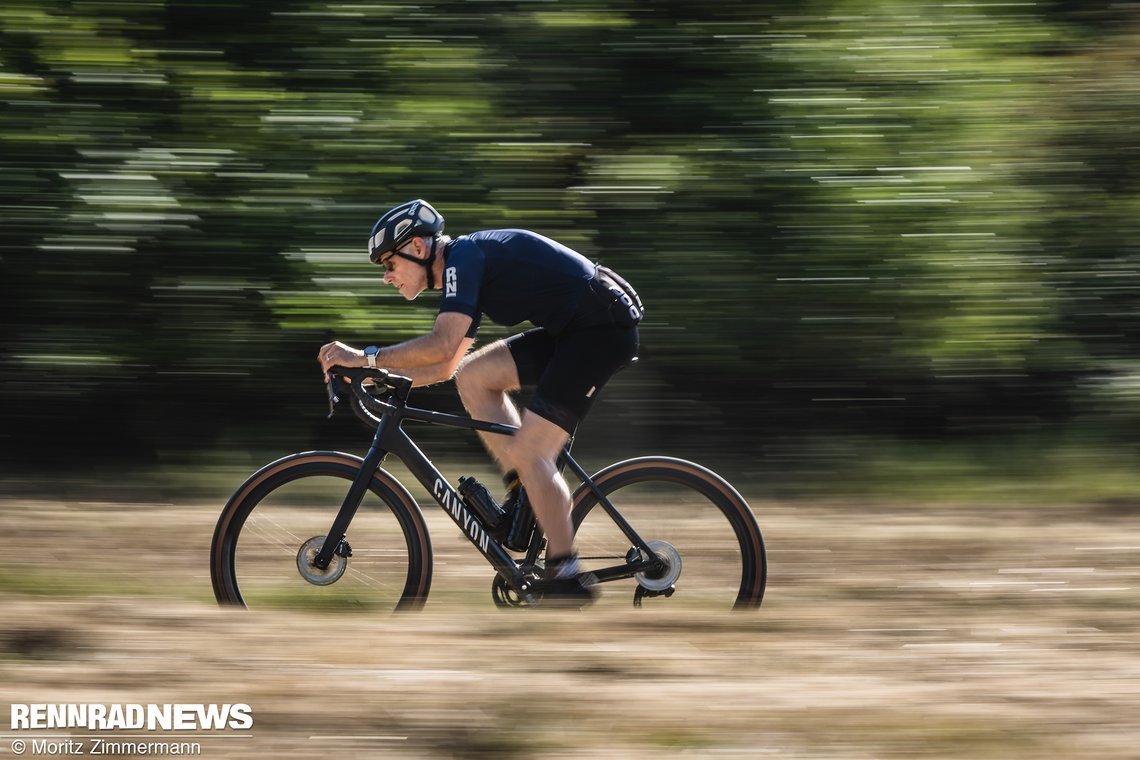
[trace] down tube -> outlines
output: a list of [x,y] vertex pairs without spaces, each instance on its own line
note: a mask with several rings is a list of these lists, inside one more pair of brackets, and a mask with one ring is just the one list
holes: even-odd
[[431,495],[502,577],[518,589],[524,578],[516,563],[510,556],[486,531],[477,519],[466,507],[456,492],[431,462],[402,429],[396,429],[388,451],[397,455],[409,470]]

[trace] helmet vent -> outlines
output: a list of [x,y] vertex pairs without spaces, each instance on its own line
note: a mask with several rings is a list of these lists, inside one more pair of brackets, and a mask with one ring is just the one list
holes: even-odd
[[437,238],[444,228],[444,217],[426,201],[418,198],[395,207],[383,214],[373,227],[370,242],[369,258],[374,263],[378,263],[381,256],[406,242],[413,236],[420,236]]

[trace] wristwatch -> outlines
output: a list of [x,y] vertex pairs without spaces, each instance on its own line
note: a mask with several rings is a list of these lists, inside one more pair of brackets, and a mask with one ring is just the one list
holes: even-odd
[[364,349],[364,353],[369,368],[376,368],[376,358],[380,348],[371,344]]

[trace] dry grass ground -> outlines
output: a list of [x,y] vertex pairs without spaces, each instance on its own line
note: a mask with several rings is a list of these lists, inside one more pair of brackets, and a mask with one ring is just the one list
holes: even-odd
[[[771,568],[768,595],[761,611],[745,614],[677,614],[666,605],[648,609],[597,609],[580,613],[496,610],[490,603],[488,569],[438,512],[430,516],[438,561],[432,599],[422,613],[388,617],[372,614],[237,611],[214,606],[206,556],[219,504],[68,503],[11,499],[0,503],[4,556],[0,558],[0,694],[5,702],[193,703],[244,702],[252,706],[256,725],[248,735],[202,739],[202,757],[642,757],[646,756],[824,758],[1136,758],[1140,744],[1140,543],[1133,507],[1008,509],[983,505],[891,507],[862,504],[753,503],[769,544]],[[0,756],[13,757],[10,735],[0,740]]]

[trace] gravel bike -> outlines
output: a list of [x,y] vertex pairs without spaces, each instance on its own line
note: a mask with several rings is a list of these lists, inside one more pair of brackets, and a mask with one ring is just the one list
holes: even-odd
[[[217,602],[224,605],[334,609],[404,610],[421,608],[429,595],[433,569],[432,545],[423,513],[408,489],[380,465],[389,454],[397,457],[495,570],[490,590],[495,605],[506,608],[542,606],[532,586],[543,577],[545,540],[526,501],[509,515],[472,478],[461,478],[457,492],[414,442],[402,425],[411,420],[510,436],[518,428],[407,405],[413,381],[383,370],[334,367],[329,371],[329,417],[345,394],[354,413],[375,430],[371,446],[363,458],[337,451],[314,451],[287,456],[261,468],[239,487],[220,514],[211,546],[211,578]],[[582,481],[572,496],[572,522],[584,569],[591,572],[603,591],[600,603],[628,603],[728,609],[756,608],[762,603],[768,565],[761,531],[746,501],[727,481],[709,470],[682,459],[654,456],[620,461],[590,476],[571,455],[569,442],[558,463]]]

